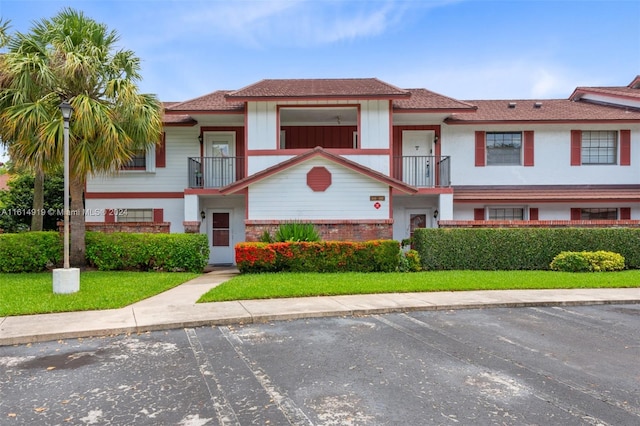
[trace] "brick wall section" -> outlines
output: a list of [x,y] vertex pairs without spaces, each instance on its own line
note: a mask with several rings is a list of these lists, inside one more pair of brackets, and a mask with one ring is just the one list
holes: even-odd
[[[170,233],[170,222],[160,222],[156,223],[148,222],[123,222],[119,223],[111,222],[86,222],[86,231],[94,231],[108,233],[122,232],[131,233]],[[59,232],[64,232],[64,222],[57,222]]]
[[564,228],[568,227],[591,228],[623,227],[636,228],[640,228],[640,220],[543,220],[525,221],[513,220],[515,221],[480,220],[476,221],[472,220],[439,220],[438,224],[440,228]]
[[[367,241],[379,239],[392,239],[393,235],[393,220],[373,221],[374,220],[357,221],[346,221],[342,220],[338,221],[323,220],[313,222],[323,241]],[[249,242],[259,241],[265,230],[268,230],[273,238],[281,222],[279,221],[253,221],[249,220],[245,222],[245,240]]]

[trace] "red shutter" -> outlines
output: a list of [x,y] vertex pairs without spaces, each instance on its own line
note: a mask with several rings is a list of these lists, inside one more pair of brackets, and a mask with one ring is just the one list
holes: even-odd
[[165,133],[163,132],[161,136],[160,142],[156,146],[155,156],[156,162],[156,167],[162,168],[166,167],[166,150]]
[[482,208],[477,208],[475,209],[474,210],[474,220],[484,220],[485,218],[485,210]]
[[524,131],[524,166],[534,166],[534,131]]
[[631,218],[631,208],[621,208],[619,209],[620,215],[619,219],[622,220],[630,220]]
[[579,208],[571,208],[571,220],[581,220],[581,209]]
[[581,149],[582,131],[578,130],[571,130],[571,166],[581,166]]
[[160,223],[164,222],[163,217],[163,209],[153,209],[153,222],[156,223]]
[[630,130],[620,130],[620,166],[631,166],[631,143]]
[[106,209],[105,212],[105,223],[114,223],[115,221],[115,213],[113,209]]
[[475,167],[484,167],[486,163],[485,162],[485,156],[486,156],[485,152],[486,148],[485,135],[485,131],[475,131]]
[[535,221],[539,220],[539,209],[537,208],[530,208],[529,211],[529,220]]

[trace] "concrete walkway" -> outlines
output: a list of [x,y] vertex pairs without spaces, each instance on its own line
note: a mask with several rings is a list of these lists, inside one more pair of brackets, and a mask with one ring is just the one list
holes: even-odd
[[120,309],[5,317],[0,317],[0,346],[72,338],[100,336],[209,325],[222,325],[317,317],[376,314],[420,310],[438,310],[501,307],[640,303],[640,288],[617,289],[533,290],[505,290],[450,292],[400,293],[236,301],[195,304],[199,297],[210,289],[234,276],[238,271],[233,268],[224,268],[212,271],[161,294]]

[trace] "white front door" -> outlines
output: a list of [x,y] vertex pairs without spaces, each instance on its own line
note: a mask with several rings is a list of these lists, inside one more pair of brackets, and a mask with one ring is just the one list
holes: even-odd
[[404,182],[414,186],[432,186],[433,182],[433,161],[431,157],[433,154],[433,142],[435,134],[433,131],[415,130],[406,130],[402,132],[402,154],[403,158],[402,165],[402,174]]
[[210,254],[209,263],[216,265],[227,264],[233,264],[234,260],[234,245],[232,239],[232,210],[217,210],[209,210],[207,215],[208,233],[210,244]]
[[204,165],[204,171],[205,187],[212,188],[218,188],[232,183],[236,180],[235,169],[235,132],[205,132],[204,137],[206,149],[205,152],[206,159]]

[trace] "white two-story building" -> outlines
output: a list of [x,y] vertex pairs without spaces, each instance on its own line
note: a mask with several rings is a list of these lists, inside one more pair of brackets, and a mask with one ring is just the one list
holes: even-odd
[[308,79],[264,80],[238,90],[223,90],[181,103],[166,103],[163,139],[153,150],[139,153],[119,175],[90,177],[86,189],[86,209],[105,213],[87,216],[88,225],[117,226],[131,222],[160,223],[171,232],[197,232],[207,234],[211,245],[211,263],[233,263],[235,243],[257,240],[265,230],[273,232],[281,222],[293,221],[313,222],[326,240],[406,239],[416,227],[457,226],[552,226],[561,225],[639,226],[640,216],[640,75],[626,87],[578,87],[568,99],[488,100],[457,100],[423,89],[402,89],[376,79]]

